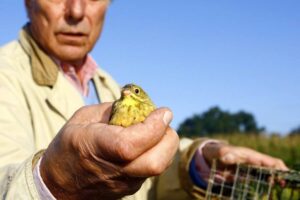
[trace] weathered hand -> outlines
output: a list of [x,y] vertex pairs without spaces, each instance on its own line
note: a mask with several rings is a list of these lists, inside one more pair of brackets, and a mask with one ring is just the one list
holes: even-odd
[[59,132],[47,149],[43,157],[41,164],[41,174],[44,181],[54,196],[59,199],[116,199],[126,195],[133,194],[139,189],[146,178],[161,174],[171,163],[178,146],[179,140],[176,132],[168,127],[172,117],[171,112],[165,108],[158,109],[151,113],[147,119],[143,122],[126,128],[106,124],[108,123],[112,103],[104,103],[99,105],[84,107],[78,110]]
[[281,159],[275,158],[265,154],[260,153],[256,151],[245,147],[241,147],[233,146],[222,143],[209,143],[204,146],[203,151],[203,155],[206,161],[210,164],[211,164],[213,159],[218,159],[216,160],[220,161],[221,166],[237,164],[239,163],[242,164],[248,164],[252,165],[268,167],[283,170],[287,170],[288,168],[287,167]]

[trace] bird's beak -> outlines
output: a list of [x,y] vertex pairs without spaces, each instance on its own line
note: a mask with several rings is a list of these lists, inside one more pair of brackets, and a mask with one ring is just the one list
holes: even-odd
[[129,96],[131,92],[129,91],[131,90],[125,89],[123,90],[122,91],[122,95],[125,96]]

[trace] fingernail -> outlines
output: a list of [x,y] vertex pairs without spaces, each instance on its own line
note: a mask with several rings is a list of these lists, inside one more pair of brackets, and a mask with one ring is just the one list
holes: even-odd
[[165,125],[169,125],[172,119],[172,113],[169,111],[167,111],[164,113],[163,120],[165,124]]

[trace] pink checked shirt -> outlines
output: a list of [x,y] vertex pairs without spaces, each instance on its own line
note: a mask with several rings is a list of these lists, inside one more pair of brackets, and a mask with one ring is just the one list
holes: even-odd
[[67,63],[62,62],[55,60],[58,65],[59,65],[65,76],[70,82],[82,95],[86,97],[87,96],[89,91],[88,84],[88,83],[95,74],[97,69],[97,65],[96,63],[90,55],[88,55],[83,65],[76,68],[73,66]]

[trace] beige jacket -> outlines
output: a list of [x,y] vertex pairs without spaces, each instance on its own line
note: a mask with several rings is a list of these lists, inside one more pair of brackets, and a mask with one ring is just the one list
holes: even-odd
[[[39,199],[38,194],[33,179],[32,171],[35,164],[42,153],[37,152],[45,149],[60,129],[79,107],[84,106],[84,102],[81,96],[78,92],[64,77],[55,64],[36,44],[24,28],[20,33],[19,41],[14,41],[5,46],[0,49],[0,199],[26,200],[27,199]],[[173,165],[162,175],[158,178],[146,181],[142,188],[133,196],[125,197],[125,199],[139,199],[143,200],[150,199],[191,199],[190,195],[198,196],[202,191],[193,185],[188,175],[188,169],[189,163],[200,141],[193,142],[187,139],[181,141],[180,153],[176,157]],[[100,69],[93,78],[101,102],[106,102],[115,100],[119,95],[119,85],[106,73]],[[182,184],[187,191],[182,190]]]

